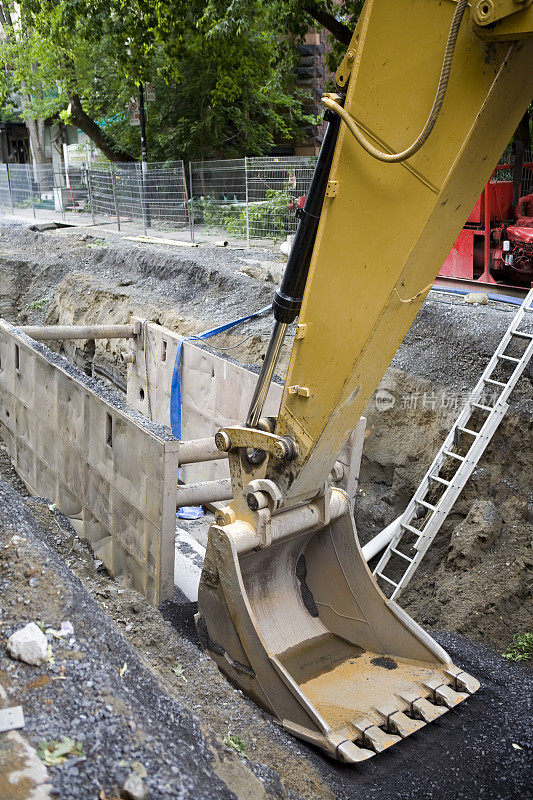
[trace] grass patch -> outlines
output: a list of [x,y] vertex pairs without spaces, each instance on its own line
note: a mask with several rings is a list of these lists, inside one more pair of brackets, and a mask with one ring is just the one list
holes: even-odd
[[249,748],[249,746],[242,738],[236,735],[230,732],[223,738],[223,744],[232,748],[238,752],[241,757],[248,759],[249,757],[246,752]]
[[41,310],[47,305],[48,301],[45,297],[40,299],[36,300],[29,304],[27,308],[30,310]]
[[515,634],[512,642],[507,649],[502,655],[506,659],[517,662],[522,662],[531,660],[533,657],[533,633],[525,633],[523,634]]

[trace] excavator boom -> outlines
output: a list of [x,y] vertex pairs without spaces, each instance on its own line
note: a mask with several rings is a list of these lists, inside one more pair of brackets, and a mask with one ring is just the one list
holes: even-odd
[[[217,446],[228,451],[234,501],[218,512],[210,533],[199,593],[198,632],[205,647],[223,671],[293,733],[321,747],[335,757],[352,763],[369,758],[454,707],[479,687],[478,682],[453,664],[445,651],[378,588],[361,555],[348,496],[333,486],[329,472],[408,330],[450,248],[533,95],[533,7],[530,1],[367,0],[350,46],[336,76],[338,94],[324,97],[330,121],[314,182],[284,279],[274,302],[276,325],[246,425],[218,431]],[[274,421],[259,415],[287,325],[299,316],[279,414]]]

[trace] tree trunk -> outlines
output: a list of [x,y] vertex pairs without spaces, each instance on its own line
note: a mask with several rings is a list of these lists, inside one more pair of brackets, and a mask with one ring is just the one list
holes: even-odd
[[312,0],[305,2],[303,8],[319,25],[325,28],[340,42],[346,45],[350,44],[353,32],[350,28]]
[[39,166],[49,163],[45,156],[44,131],[44,121],[41,119],[28,119],[25,123],[29,133],[33,158],[36,165]]
[[91,139],[110,161],[115,162],[132,162],[136,160],[133,157],[119,148],[88,114],[83,109],[80,97],[77,93],[68,94],[71,105],[70,113],[73,119],[80,129]]
[[521,141],[524,146],[525,151],[530,150],[531,146],[530,125],[530,114],[528,109],[525,113],[516,130],[515,135],[515,140]]

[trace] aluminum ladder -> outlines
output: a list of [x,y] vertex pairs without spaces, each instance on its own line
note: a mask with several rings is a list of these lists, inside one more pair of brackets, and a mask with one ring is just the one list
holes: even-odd
[[[389,599],[395,600],[407,586],[455,502],[479,461],[508,408],[507,400],[533,355],[533,334],[520,330],[520,326],[533,311],[533,289],[528,293],[438,453],[404,512],[398,519],[394,534],[373,572],[374,576],[382,588],[393,589]],[[503,361],[515,366],[506,382],[495,380],[491,376]],[[506,354],[509,345],[518,340],[526,340],[527,344],[520,358]],[[398,581],[383,573],[392,556],[401,568],[395,574],[404,570]],[[477,409],[488,414],[479,430],[473,430],[467,426]],[[439,474],[447,461],[450,465],[455,461],[460,463],[451,480],[447,480]],[[490,389],[500,393],[492,406],[482,403],[485,393]],[[445,487],[440,497],[431,504],[426,498],[432,490],[439,487]],[[452,451],[459,448],[464,440],[468,448],[464,456]],[[418,525],[421,513],[425,516],[421,524],[422,531]]]

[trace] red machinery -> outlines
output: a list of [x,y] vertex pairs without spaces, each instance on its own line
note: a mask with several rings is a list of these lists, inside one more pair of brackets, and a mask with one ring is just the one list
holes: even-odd
[[439,274],[438,278],[449,278],[488,284],[504,283],[513,286],[530,286],[533,281],[533,193],[527,193],[533,191],[533,162],[524,163],[522,167],[522,196],[513,208],[513,180],[502,179],[502,173],[514,169],[510,162],[498,165],[475,206]]

